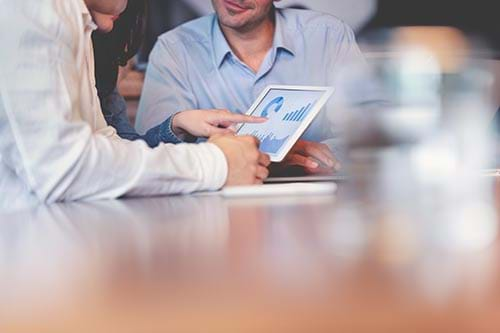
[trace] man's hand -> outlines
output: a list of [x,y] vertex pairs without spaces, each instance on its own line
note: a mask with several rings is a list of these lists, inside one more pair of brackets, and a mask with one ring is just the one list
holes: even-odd
[[255,137],[249,136],[243,136],[239,137],[232,135],[217,135],[210,138],[209,142],[218,146],[223,152],[226,157],[228,165],[228,177],[225,186],[249,185],[256,184],[262,184],[269,174],[267,167],[270,165],[270,159],[268,155],[262,153],[258,150],[259,142]]
[[266,118],[256,117],[245,115],[232,113],[227,110],[187,110],[179,113],[175,115],[172,121],[172,128],[175,134],[179,136],[187,134],[197,137],[202,137],[206,138],[220,134],[234,134],[234,130],[233,126],[240,123],[262,123],[268,120]]
[[327,145],[321,143],[299,140],[282,163],[285,166],[302,166],[308,174],[331,174],[341,169],[341,164],[336,159],[330,150]]

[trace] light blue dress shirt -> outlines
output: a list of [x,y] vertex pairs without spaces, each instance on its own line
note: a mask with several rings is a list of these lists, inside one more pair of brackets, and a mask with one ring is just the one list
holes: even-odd
[[[177,112],[192,109],[227,109],[236,113],[245,113],[265,87],[272,84],[334,86],[337,90],[342,87],[338,80],[340,71],[349,63],[364,63],[364,59],[357,45],[353,31],[345,23],[333,16],[307,10],[285,9],[277,9],[274,42],[259,71],[255,73],[233,53],[221,30],[217,18],[214,14],[189,22],[161,36],[151,54],[136,123],[136,128],[139,133],[144,133],[158,125]],[[321,112],[302,138],[313,141],[322,141],[333,138],[336,134],[327,112],[335,109],[335,95],[325,111]]]

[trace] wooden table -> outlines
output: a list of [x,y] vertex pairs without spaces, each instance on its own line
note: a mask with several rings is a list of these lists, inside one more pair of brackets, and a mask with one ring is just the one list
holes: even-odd
[[344,197],[341,192],[336,196],[241,199],[193,196],[67,204],[61,204],[0,215],[0,333],[115,332],[381,332],[500,332],[500,254],[497,234],[498,223],[470,219],[457,223],[423,218],[413,212],[369,204]]

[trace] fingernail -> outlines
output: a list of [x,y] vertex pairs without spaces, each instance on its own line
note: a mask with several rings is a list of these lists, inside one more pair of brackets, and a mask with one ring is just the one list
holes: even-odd
[[341,164],[337,162],[338,163],[335,163],[334,167],[336,171],[337,171],[341,170],[342,166]]
[[309,164],[311,168],[315,168],[314,169],[319,167],[319,164],[316,162],[310,162]]
[[328,166],[331,167],[335,167],[335,164],[333,160],[329,159],[327,161]]

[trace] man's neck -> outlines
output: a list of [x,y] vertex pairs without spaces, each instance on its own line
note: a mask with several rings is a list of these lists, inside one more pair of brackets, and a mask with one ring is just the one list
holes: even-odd
[[265,20],[253,26],[238,30],[222,26],[221,29],[224,34],[229,45],[236,56],[256,73],[258,72],[267,54],[272,47],[273,43],[276,26],[275,21],[274,12]]

